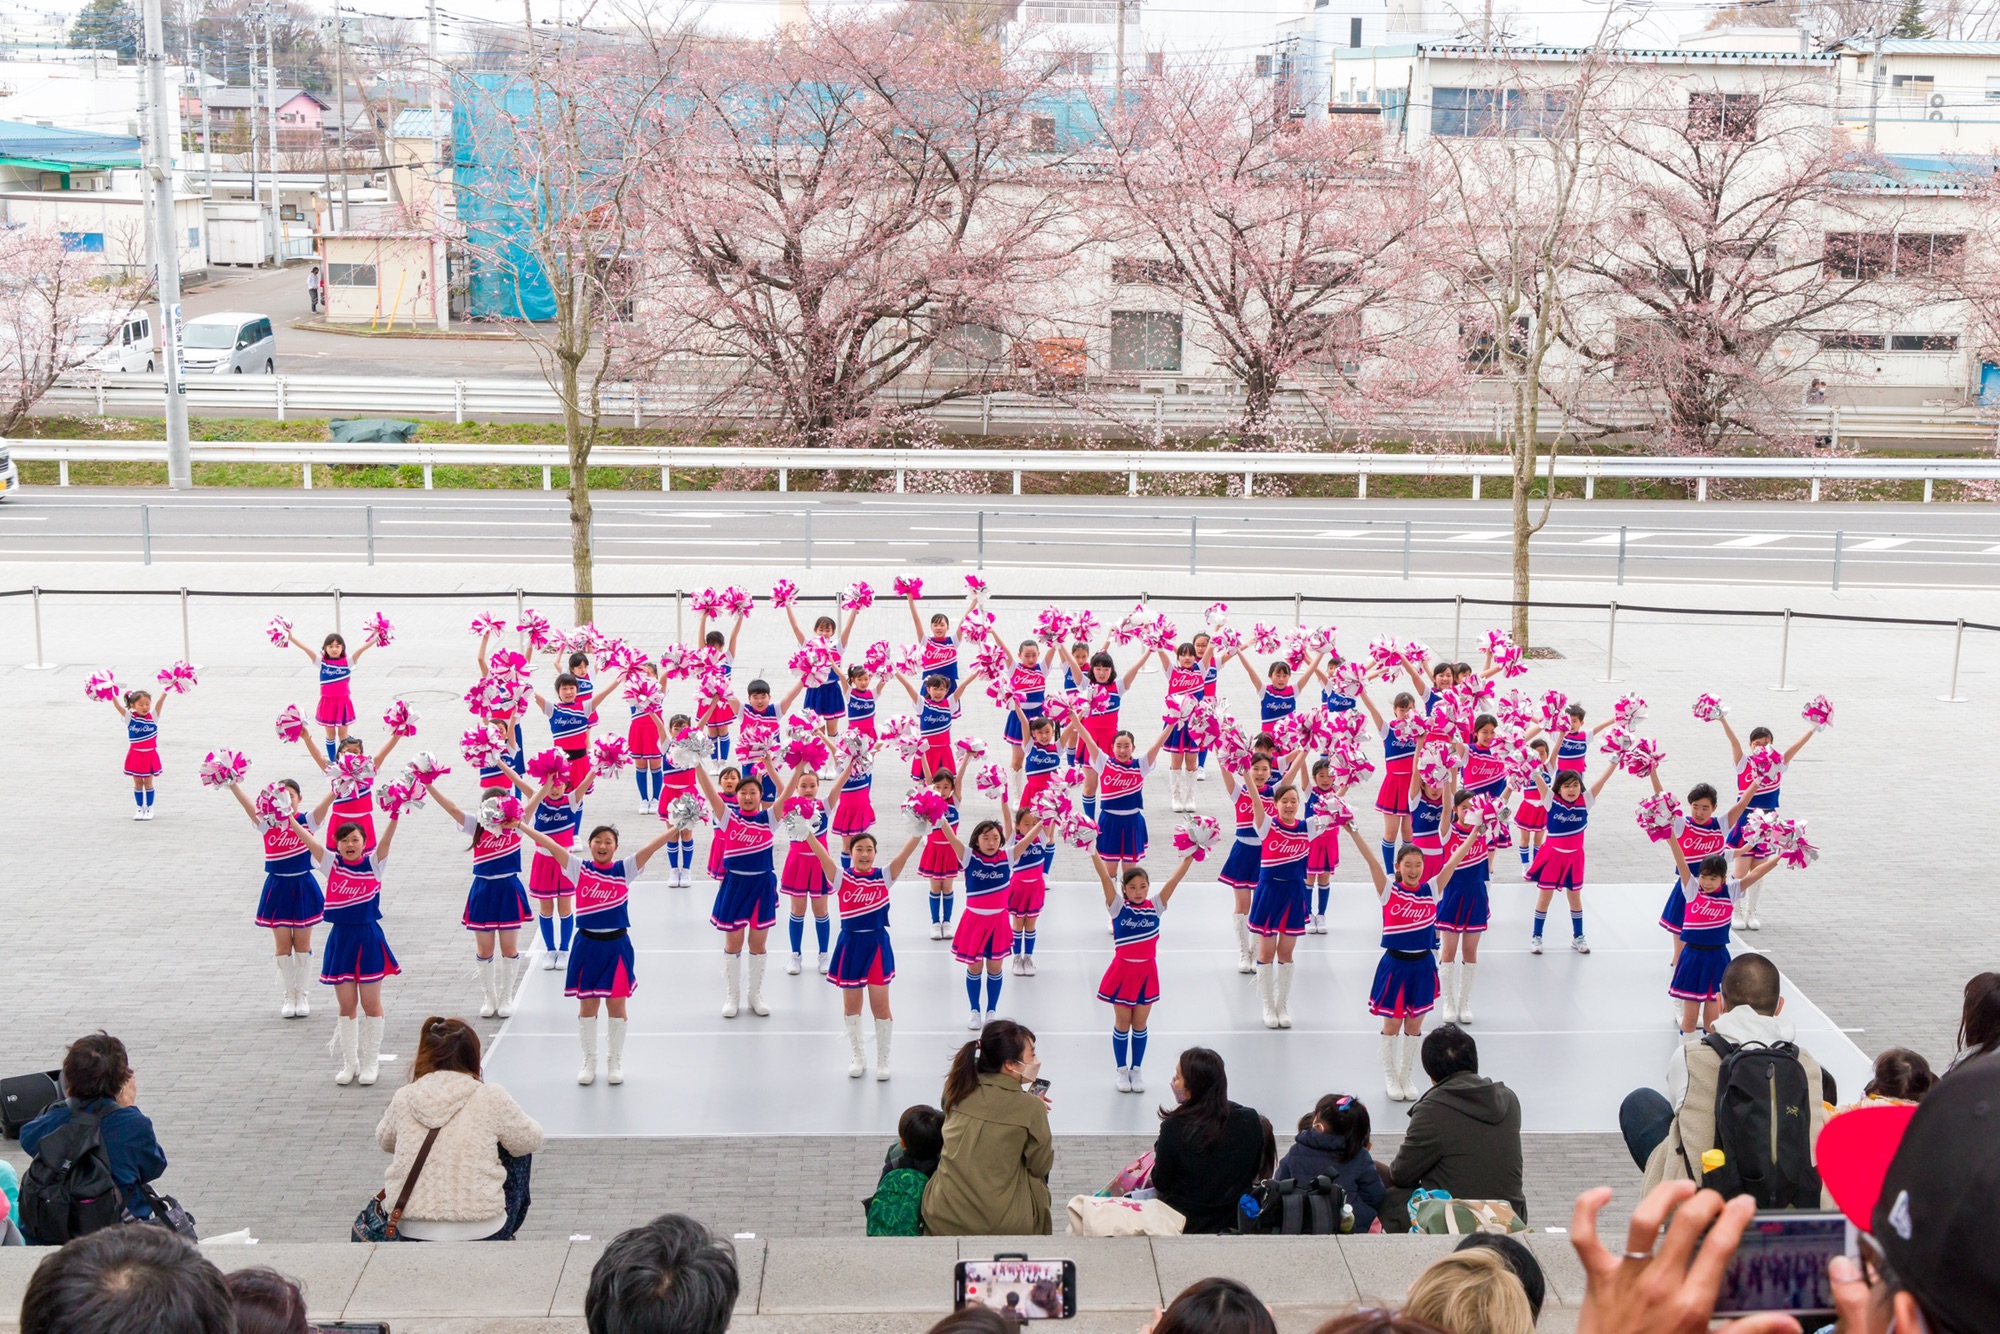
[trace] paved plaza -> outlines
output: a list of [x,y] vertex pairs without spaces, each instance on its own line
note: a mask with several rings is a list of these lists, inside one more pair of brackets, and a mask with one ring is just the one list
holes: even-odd
[[[141,1096],[173,1164],[160,1185],[187,1203],[208,1233],[243,1227],[269,1242],[339,1240],[386,1166],[372,1133],[425,1014],[476,1014],[478,988],[459,918],[468,868],[464,837],[428,809],[400,836],[385,895],[386,929],[405,972],[385,986],[390,1061],[376,1088],[334,1087],[330,988],[305,1020],[280,1020],[267,936],[250,922],[262,871],[255,833],[231,800],[199,789],[194,769],[210,747],[248,750],[255,782],[306,773],[302,754],[279,747],[270,724],[287,702],[310,708],[316,687],[303,655],[270,647],[261,627],[282,612],[309,641],[333,626],[327,588],[341,586],[346,633],[384,609],[400,633],[356,672],[359,731],[373,741],[392,697],[422,714],[417,746],[454,756],[473,664],[472,614],[514,615],[512,588],[556,581],[548,567],[292,565],[144,568],[49,564],[31,573],[45,588],[256,588],[256,596],[192,599],[186,628],[202,684],[165,708],[158,818],[133,823],[117,715],[83,696],[84,677],[107,666],[135,684],[182,653],[179,599],[49,594],[41,603],[47,671],[34,671],[29,599],[0,600],[0,706],[11,720],[0,779],[10,820],[0,879],[9,983],[0,1074],[54,1066],[71,1037],[103,1026],[132,1047]],[[1773,873],[1749,944],[1772,955],[1794,987],[1865,1055],[1899,1043],[1948,1060],[1963,980],[1994,964],[2000,912],[1980,861],[1978,752],[2000,718],[2000,641],[1968,631],[1955,703],[1940,702],[1951,668],[1951,630],[1793,621],[1781,694],[1777,622],[1620,612],[1610,682],[1605,684],[1608,618],[1598,609],[1538,613],[1533,642],[1560,651],[1521,684],[1563,690],[1600,720],[1627,689],[1652,702],[1640,731],[1661,741],[1672,788],[1729,780],[1726,740],[1687,709],[1703,690],[1729,701],[1739,734],[1762,722],[1790,741],[1803,700],[1824,691],[1838,713],[1786,776],[1785,801],[1823,851],[1811,871]],[[888,1089],[813,1075],[813,1098],[865,1101],[864,1117],[813,1109],[791,1121],[751,1104],[740,1134],[707,1119],[588,1136],[554,1113],[524,1237],[604,1236],[669,1207],[760,1238],[853,1234],[901,1105],[934,1101],[964,992],[925,935],[921,897],[897,904],[899,1046]],[[1560,1226],[1577,1189],[1609,1180],[1628,1209],[1638,1178],[1602,1119],[1638,1068],[1608,1031],[1556,1054],[1503,1036],[1576,999],[1562,988],[1616,986],[1664,1036],[1666,938],[1644,928],[1668,877],[1663,858],[1629,818],[1646,784],[1620,776],[1607,791],[1591,835],[1589,909],[1604,923],[1599,954],[1580,960],[1557,946],[1538,976],[1481,984],[1482,1071],[1521,1090],[1527,1112],[1530,1218]],[[1058,933],[1075,963],[1009,986],[1001,1008],[1065,1033],[1047,1067],[1060,1109],[1112,1100],[1105,1012],[1083,983],[1107,951],[1078,854],[1058,855],[1059,904],[1084,916]],[[1147,1062],[1155,1092],[1119,1108],[1125,1129],[1093,1114],[1059,1137],[1055,1198],[1095,1188],[1151,1141],[1145,1108],[1162,1100],[1176,1047],[1207,1036],[1200,1015],[1236,978],[1218,954],[1175,963]],[[698,920],[709,891],[700,880],[671,914],[642,918],[632,1065],[648,1059],[638,1033],[719,1033],[715,935]],[[1215,1032],[1258,1045],[1229,1051],[1239,1093],[1284,1129],[1310,1106],[1302,1091],[1352,1091],[1383,1107],[1372,1043],[1314,1045],[1312,1032],[1249,1038],[1225,1015]],[[1157,606],[1189,628],[1208,601],[1267,597],[1235,618],[1290,624],[1292,592],[1350,598],[1502,594],[1496,585],[1317,578],[1147,576]],[[1817,610],[1862,616],[2000,619],[2000,599],[1969,592],[1812,592],[1653,585],[1648,606]],[[1324,980],[1305,1028],[1364,1033],[1367,893],[1352,857],[1339,875],[1346,933],[1301,942]],[[625,567],[606,572],[606,589],[653,596],[599,604],[597,625],[651,649],[676,632],[673,590],[735,581],[764,594],[773,571]],[[1021,639],[1044,600],[1118,614],[1138,590],[1129,574],[990,572],[1002,634]],[[1451,649],[1452,606],[1309,608],[1308,622],[1336,624],[1350,652],[1387,633]],[[706,1104],[740,1057],[723,1037],[661,1079],[590,1091],[631,1104]],[[532,1045],[528,1018],[559,1032],[560,1008],[537,992],[499,1048],[495,1072],[526,1058],[567,1080],[576,1063],[575,1038]],[[737,678],[782,681],[793,646],[782,617],[760,607],[739,645]],[[774,1024],[837,1032],[835,989],[774,971]],[[903,607],[886,602],[863,616],[854,644],[914,638]],[[1521,944],[1521,897],[1496,913],[1494,973],[1510,969]],[[630,780],[616,781],[586,809],[645,829]],[[813,596],[862,576],[885,588],[894,569],[789,571]],[[1128,723],[1157,720],[1162,677],[1147,672],[1126,697]],[[999,719],[975,687],[960,730],[999,744]],[[960,570],[930,567],[931,609],[957,610]],[[1255,715],[1249,679],[1232,663],[1221,679],[1231,712]],[[896,828],[904,782],[884,764],[875,804]],[[1174,826],[1158,781],[1148,789],[1156,845]],[[1458,631],[1464,658],[1495,618],[1467,610]],[[1227,819],[1221,780],[1199,785],[1203,813]],[[1215,890],[1195,882],[1184,909],[1215,917]],[[1392,1156],[1400,1117],[1384,1109],[1375,1153]],[[1562,598],[1595,603],[1619,591],[1565,583]],[[573,619],[564,599],[527,598],[559,625]],[[1592,906],[1611,893],[1643,896],[1644,912]],[[457,595],[426,601],[374,600],[367,591]],[[447,793],[470,796],[470,774],[457,762]],[[787,1073],[773,1054],[759,1077],[782,1088]],[[1561,1105],[1586,1085],[1589,1107]]]

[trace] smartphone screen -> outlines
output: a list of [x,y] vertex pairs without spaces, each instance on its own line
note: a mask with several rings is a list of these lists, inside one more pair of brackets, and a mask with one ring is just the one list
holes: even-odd
[[1856,1255],[1857,1237],[1849,1222],[1838,1212],[1776,1211],[1758,1214],[1744,1233],[1727,1270],[1715,1310],[1717,1317],[1772,1312],[1832,1317],[1834,1313],[1828,1263],[1835,1255]]
[[1009,1259],[984,1261],[966,1260],[957,1263],[957,1306],[983,1305],[1012,1320],[1069,1319],[1075,1314],[1075,1266],[1072,1260],[1031,1260]]
[[1029,1085],[1029,1091],[1038,1096],[1046,1092],[1050,1086],[1050,1081],[1045,1078],[1038,1078]]

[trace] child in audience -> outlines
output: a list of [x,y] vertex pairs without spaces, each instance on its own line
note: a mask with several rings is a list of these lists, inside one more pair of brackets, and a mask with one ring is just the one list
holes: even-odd
[[1327,1094],[1320,1099],[1311,1113],[1301,1119],[1295,1141],[1277,1167],[1273,1179],[1308,1183],[1322,1175],[1331,1177],[1341,1188],[1353,1212],[1353,1233],[1377,1231],[1377,1212],[1387,1192],[1372,1156],[1371,1122],[1368,1110],[1359,1098],[1345,1094]]

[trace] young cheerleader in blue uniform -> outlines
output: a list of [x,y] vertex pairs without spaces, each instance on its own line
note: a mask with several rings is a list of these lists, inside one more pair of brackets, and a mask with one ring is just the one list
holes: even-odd
[[[523,959],[518,952],[518,933],[535,916],[521,879],[521,834],[490,812],[485,802],[477,812],[465,812],[438,791],[433,782],[425,787],[445,816],[472,839],[473,876],[462,915],[462,926],[474,934],[476,966],[482,986],[481,1017],[511,1017]],[[532,823],[537,803],[536,792],[510,768],[504,774],[524,798],[523,819]],[[505,798],[491,797],[496,804]]]
[[381,997],[382,980],[401,971],[380,924],[382,875],[400,820],[392,814],[378,842],[365,843],[359,824],[348,820],[335,826],[332,847],[322,844],[309,830],[301,833],[325,882],[324,919],[330,927],[322,949],[321,983],[335,987],[338,1008],[334,1042],[343,1062],[333,1081],[338,1085],[372,1085],[377,1081],[384,1019]]
[[1122,729],[1114,734],[1108,754],[1087,730],[1079,734],[1089,756],[1088,764],[1097,777],[1099,800],[1096,851],[1116,872],[1120,865],[1136,865],[1147,854],[1148,834],[1144,813],[1144,781],[1157,765],[1158,757],[1173,728],[1169,724],[1160,733],[1143,757],[1137,755],[1134,734]]
[[889,1079],[893,1023],[888,990],[896,971],[889,929],[890,892],[922,839],[914,834],[884,870],[877,863],[877,842],[873,833],[861,832],[853,838],[844,859],[837,860],[816,835],[806,840],[828,878],[837,880],[840,929],[827,974],[830,982],[841,990],[844,1028],[851,1052],[849,1078],[862,1078],[867,1068],[861,1013],[864,994],[875,1023],[877,1081]]
[[238,782],[228,787],[262,837],[266,871],[255,918],[256,924],[273,931],[276,967],[282,989],[281,1017],[309,1017],[308,979],[312,956],[312,928],[323,919],[324,899],[312,868],[313,855],[304,835],[312,830],[312,816],[302,810],[299,784],[286,778],[275,785],[282,814],[271,819],[262,814]]
[[1254,892],[1261,878],[1262,841],[1257,832],[1253,793],[1268,799],[1274,789],[1272,781],[1273,760],[1265,754],[1254,757],[1242,779],[1223,766],[1224,783],[1234,802],[1234,830],[1232,842],[1217,879],[1233,891],[1232,921],[1239,949],[1239,973],[1248,974],[1256,972],[1256,953],[1248,923]]
[[1586,862],[1584,844],[1591,806],[1618,766],[1613,759],[1586,791],[1581,771],[1561,768],[1551,784],[1537,768],[1530,773],[1547,814],[1545,837],[1524,876],[1539,887],[1529,952],[1541,954],[1546,915],[1554,893],[1560,889],[1566,893],[1571,917],[1573,950],[1584,955],[1591,952],[1584,931],[1581,891],[1585,882]]
[[135,806],[134,821],[151,820],[155,795],[155,779],[163,770],[158,747],[159,719],[164,709],[165,697],[160,698],[156,707],[152,694],[142,689],[125,692],[122,700],[115,697],[109,700],[125,722],[128,744],[123,770],[132,780]]
[[1117,1068],[1115,1085],[1120,1092],[1145,1092],[1142,1067],[1147,1045],[1149,1013],[1161,996],[1157,952],[1161,916],[1194,860],[1185,856],[1169,878],[1154,895],[1148,873],[1139,866],[1127,867],[1114,885],[1113,871],[1095,852],[1091,860],[1101,884],[1112,927],[1113,957],[1100,981],[1097,998],[1113,1006],[1112,1048]]
[[[1395,879],[1390,880],[1366,840],[1352,824],[1347,831],[1368,866],[1382,909],[1381,958],[1371,986],[1370,1013],[1383,1019],[1380,1052],[1387,1096],[1393,1101],[1411,1101],[1419,1095],[1410,1078],[1420,1046],[1423,1017],[1433,1008],[1440,983],[1436,960],[1438,904],[1432,882],[1423,876],[1424,854],[1408,844],[1397,851]],[[1439,874],[1450,878],[1471,846],[1462,841],[1444,861]]]
[[[717,828],[716,843],[722,853],[722,876],[711,914],[711,924],[723,934],[725,994],[723,1018],[735,1018],[744,1006],[761,1018],[771,1013],[762,996],[768,934],[776,920],[778,889],[773,860],[774,833],[770,809],[765,805],[760,785],[752,780],[738,783],[733,803],[725,802],[713,779],[702,769],[695,773]],[[747,983],[743,953],[748,943]]]
[[1748,865],[1741,878],[1729,878],[1729,860],[1721,853],[1709,854],[1693,869],[1678,840],[1668,838],[1686,903],[1681,934],[1683,948],[1675,966],[1668,994],[1681,1005],[1680,1032],[1684,1035],[1711,1028],[1720,1011],[1719,989],[1721,978],[1730,960],[1729,943],[1733,913],[1747,889],[1763,878],[1781,859],[1775,856]]
[[1307,756],[1304,750],[1298,752],[1270,800],[1256,787],[1250,787],[1252,827],[1259,842],[1259,872],[1248,915],[1248,930],[1257,936],[1257,985],[1265,1028],[1291,1028],[1288,1004],[1296,943],[1306,929],[1311,907],[1306,871],[1311,834],[1301,815],[1303,798],[1296,783]]

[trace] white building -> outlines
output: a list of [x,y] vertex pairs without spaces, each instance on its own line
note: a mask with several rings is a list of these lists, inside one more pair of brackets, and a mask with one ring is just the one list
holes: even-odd
[[1890,155],[1982,155],[2000,152],[2000,42],[1888,39],[1879,42],[1880,67],[1872,69],[1879,45],[1873,38],[1856,38],[1835,43],[1838,121],[1856,143]]

